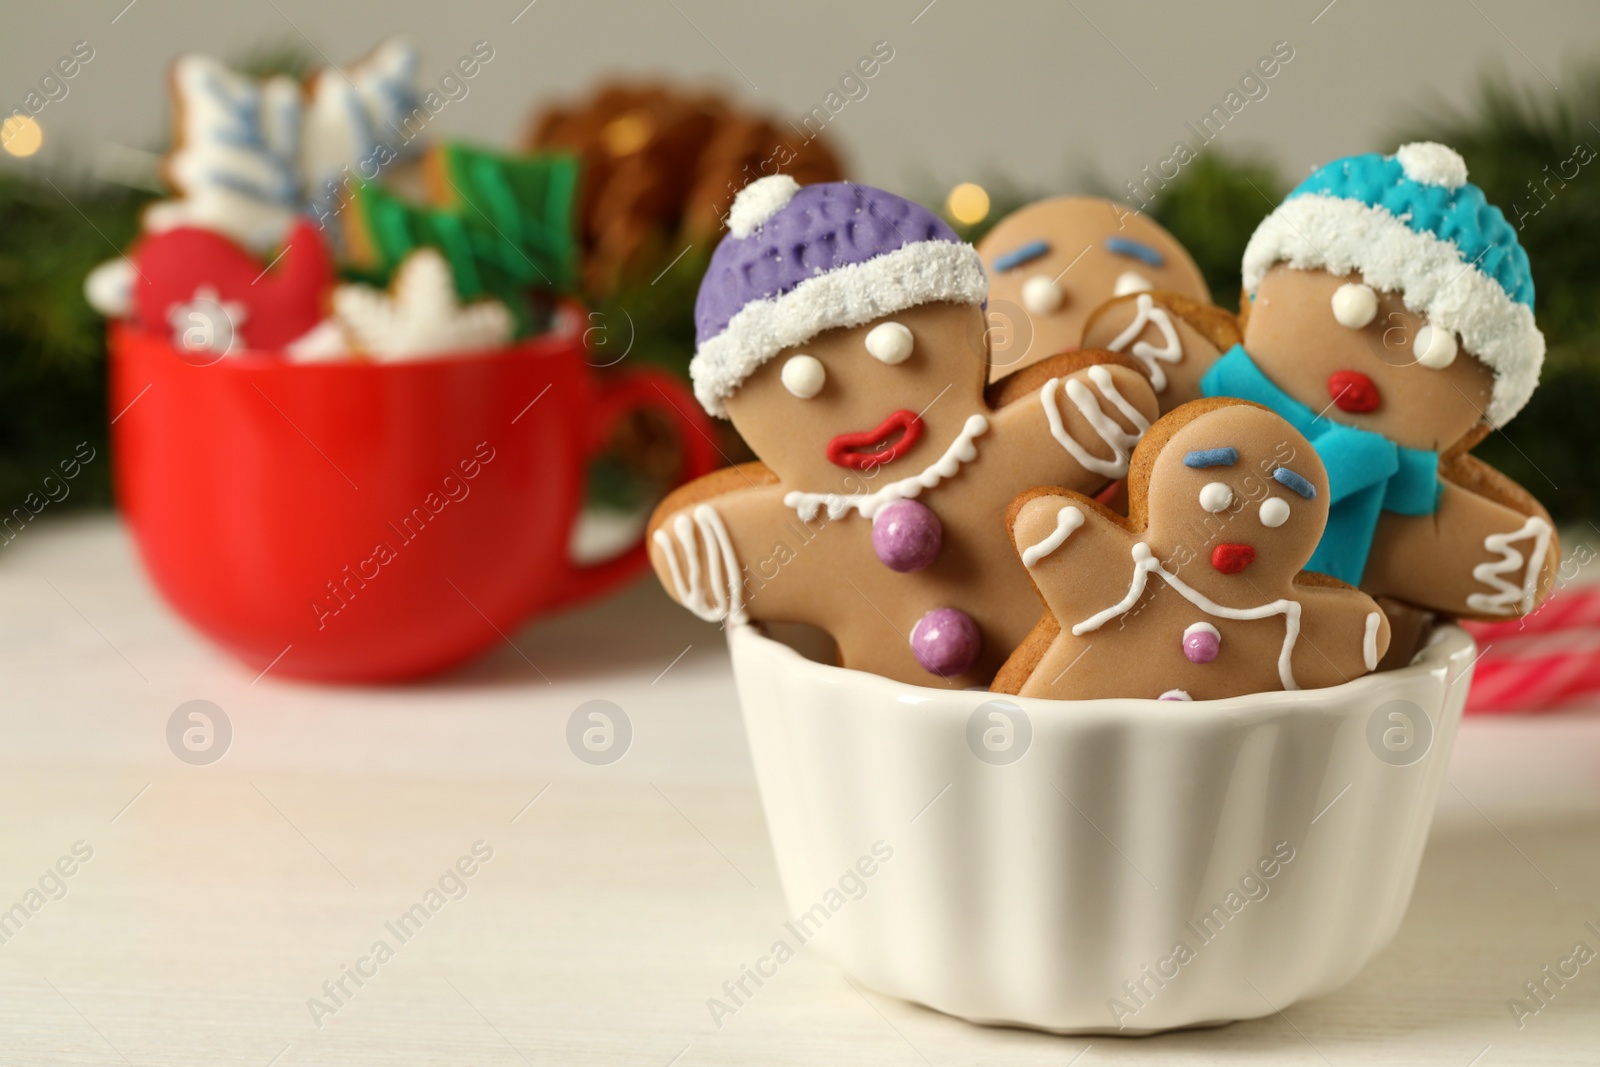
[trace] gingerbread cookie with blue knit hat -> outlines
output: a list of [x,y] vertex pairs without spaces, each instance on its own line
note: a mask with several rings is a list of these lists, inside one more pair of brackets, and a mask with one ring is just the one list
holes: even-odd
[[1532,611],[1551,588],[1560,553],[1549,515],[1527,491],[1469,454],[1470,447],[1517,415],[1538,383],[1546,345],[1533,316],[1534,288],[1527,258],[1510,223],[1469,180],[1463,158],[1445,145],[1413,142],[1390,156],[1367,154],[1340,159],[1313,172],[1258,227],[1245,250],[1242,339],[1219,357],[1201,382],[1207,396],[1243,397],[1273,409],[1309,439],[1328,470],[1331,506],[1326,532],[1308,566],[1382,596],[1452,617],[1511,618]]
[[[1101,304],[1123,294],[1169,293],[1180,299],[1209,305],[1210,296],[1203,274],[1180,242],[1154,220],[1113,200],[1088,196],[1058,196],[1028,204],[1002,219],[981,240],[977,248],[990,275],[991,379],[997,379],[1053,355],[1078,348],[1086,322]],[[1190,378],[1197,380],[1204,367],[1191,374],[1172,344],[1162,348],[1147,341],[1131,353],[1148,373],[1158,394],[1166,392],[1168,379],[1177,383],[1170,396],[1199,392],[1188,388]],[[1183,401],[1169,403],[1163,395],[1163,411]]]
[[696,303],[697,350],[690,368],[697,397],[711,414],[729,418],[761,461],[718,472],[673,492],[656,510],[648,534],[652,563],[669,594],[708,621],[804,623],[823,629],[836,641],[839,664],[919,685],[984,686],[1038,619],[1041,611],[999,519],[1012,496],[1033,485],[1057,483],[1088,494],[1125,475],[1132,448],[1158,414],[1155,395],[1133,362],[1105,353],[1077,353],[1042,362],[987,389],[988,353],[984,307],[989,285],[980,255],[929,210],[889,192],[845,182],[800,186],[787,176],[772,176],[742,189],[727,217],[728,233],[714,252]]
[[1318,688],[1343,683],[1376,669],[1389,645],[1390,625],[1373,599],[1335,579],[1303,569],[1322,536],[1329,509],[1329,479],[1311,443],[1280,417],[1259,405],[1235,399],[1201,399],[1162,416],[1136,448],[1129,476],[1129,514],[1124,518],[1084,495],[1043,487],[1018,495],[1006,514],[1016,550],[1049,611],[999,672],[993,691],[1056,699],[1136,697],[1183,701],[1226,698],[1258,692]]

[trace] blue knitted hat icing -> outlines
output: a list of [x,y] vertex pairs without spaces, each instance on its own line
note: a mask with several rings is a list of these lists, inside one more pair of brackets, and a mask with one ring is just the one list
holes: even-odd
[[978,254],[928,209],[886,191],[845,182],[800,186],[791,178],[780,175],[761,179],[742,190],[728,215],[729,234],[716,248],[698,294],[695,311],[697,350],[690,368],[697,396],[711,414],[724,415],[723,402],[746,377],[781,349],[802,343],[826,329],[862,324],[916,305],[938,301],[982,304],[988,283]]
[[[1458,184],[1431,184],[1409,178],[1401,158],[1373,153],[1340,159],[1315,171],[1289,194],[1289,198],[1311,194],[1351,199],[1385,209],[1415,232],[1428,233],[1454,244],[1463,262],[1491,277],[1515,302],[1533,307],[1534,289],[1527,255],[1500,209],[1488,203],[1481,189],[1466,180],[1464,163]],[[1449,171],[1437,175],[1448,182],[1456,176]]]
[[1467,181],[1466,164],[1456,152],[1440,144],[1416,143],[1403,146],[1392,156],[1366,154],[1339,159],[1316,170],[1256,229],[1244,257],[1244,284],[1252,297],[1264,274],[1279,261],[1304,270],[1322,268],[1341,274],[1359,270],[1373,288],[1401,293],[1408,309],[1427,315],[1431,323],[1459,335],[1466,349],[1496,373],[1495,389],[1486,418],[1495,426],[1503,425],[1525,404],[1537,382],[1544,355],[1544,340],[1533,321],[1534,287],[1527,255],[1500,209],[1488,203],[1481,189]]

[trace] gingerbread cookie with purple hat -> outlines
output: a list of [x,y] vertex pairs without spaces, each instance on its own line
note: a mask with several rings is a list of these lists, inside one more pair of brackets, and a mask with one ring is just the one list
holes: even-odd
[[1560,554],[1549,515],[1527,491],[1467,453],[1475,443],[1516,416],[1538,383],[1546,345],[1533,317],[1534,283],[1516,231],[1468,178],[1463,158],[1443,144],[1413,143],[1388,156],[1369,154],[1339,159],[1308,176],[1259,226],[1247,247],[1242,270],[1247,299],[1241,340],[1220,356],[1201,382],[1206,395],[1241,397],[1269,406],[1308,438],[1328,469],[1331,504],[1327,530],[1309,566],[1379,595],[1454,617],[1503,618],[1530,612],[1550,589]]
[[1254,403],[1221,399],[1194,401],[1161,418],[1136,449],[1129,477],[1130,515],[1124,518],[1081,494],[1050,488],[1032,489],[1015,499],[1007,514],[1010,536],[1049,612],[1003,667],[992,687],[997,692],[1061,699],[1124,697],[1195,700],[1338,685],[1375,669],[1389,644],[1389,625],[1373,599],[1335,579],[1303,570],[1322,535],[1329,497],[1327,474],[1310,442],[1279,417]]
[[696,301],[698,345],[691,369],[697,395],[710,413],[729,418],[761,460],[717,473],[674,492],[656,510],[649,531],[652,561],[669,594],[707,620],[798,622],[818,626],[834,637],[840,664],[916,684],[985,685],[1040,613],[999,518],[1008,500],[1029,486],[1053,482],[1091,493],[1125,474],[1133,446],[1157,415],[1155,397],[1138,369],[1105,354],[1080,353],[1041,363],[985,392],[988,366],[984,305],[989,286],[980,257],[931,212],[891,193],[847,182],[800,186],[783,175],[755,181],[738,195]]
[[[1181,244],[1155,221],[1109,199],[1068,195],[1034,202],[1001,220],[977,246],[990,275],[990,313],[994,322],[991,378],[997,378],[1055,354],[1078,348],[1087,321],[1096,308],[1116,296],[1152,291],[1173,293],[1191,301],[1210,304],[1209,292],[1201,272]],[[1162,357],[1152,362],[1138,352],[1132,354],[1158,372],[1175,357]],[[1171,376],[1183,377],[1182,368]]]

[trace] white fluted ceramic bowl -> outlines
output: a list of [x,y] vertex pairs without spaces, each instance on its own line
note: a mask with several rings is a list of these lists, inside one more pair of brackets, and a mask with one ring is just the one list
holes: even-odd
[[[752,627],[731,628],[732,660],[768,824],[792,917],[786,940],[818,948],[871,988],[977,1022],[1068,1032],[1140,1033],[1262,1016],[1345,983],[1395,934],[1408,903],[1470,680],[1475,645],[1460,627],[1443,626],[1409,666],[1327,689],[1192,703],[1141,700],[1047,701],[913,686],[812,661]],[[1007,700],[1024,716],[986,703]]]

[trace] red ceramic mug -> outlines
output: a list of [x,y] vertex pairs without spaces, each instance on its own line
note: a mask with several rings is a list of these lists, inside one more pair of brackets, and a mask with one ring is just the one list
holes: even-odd
[[567,307],[555,331],[499,352],[398,364],[290,364],[271,354],[247,353],[202,367],[179,355],[167,338],[117,324],[110,333],[110,393],[115,491],[147,570],[163,596],[191,624],[258,671],[323,680],[381,682],[420,676],[453,666],[501,642],[528,615],[594,597],[633,577],[648,565],[643,540],[616,558],[587,567],[571,562],[568,542],[583,504],[586,463],[604,448],[619,417],[644,407],[660,408],[676,421],[684,458],[677,480],[686,481],[717,466],[712,427],[689,392],[672,376],[652,369],[597,373],[584,361],[581,313]]

